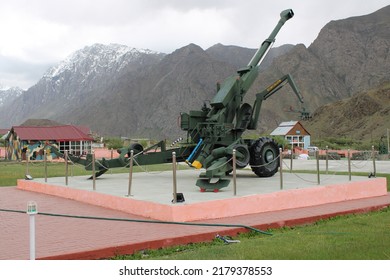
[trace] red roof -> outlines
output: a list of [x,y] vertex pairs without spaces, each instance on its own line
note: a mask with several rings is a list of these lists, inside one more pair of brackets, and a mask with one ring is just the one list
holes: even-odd
[[85,127],[79,127],[71,125],[63,125],[61,126],[42,127],[38,126],[14,126],[10,131],[14,131],[21,140],[45,140],[68,141],[80,141],[82,140],[87,141],[91,141],[94,139],[86,133]]

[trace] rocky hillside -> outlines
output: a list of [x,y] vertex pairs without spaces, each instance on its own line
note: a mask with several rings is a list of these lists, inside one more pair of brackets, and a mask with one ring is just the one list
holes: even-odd
[[315,139],[322,139],[332,137],[343,137],[358,140],[373,140],[378,141],[382,135],[386,135],[386,130],[390,124],[390,83],[387,83],[371,90],[363,92],[346,99],[319,107],[315,112],[312,120],[308,122],[304,122],[304,125]]
[[[216,44],[205,51],[212,57],[221,61],[230,63],[238,69],[248,64],[248,63],[256,52],[256,49],[251,49],[235,46],[227,46],[220,44]],[[272,63],[274,58],[289,52],[295,45],[286,44],[279,47],[272,48],[262,62],[259,69],[266,70]]]
[[348,93],[352,95],[380,85],[384,82],[389,80],[388,74],[390,67],[390,5],[376,12],[366,16],[354,17],[343,20],[333,21],[327,24],[321,31],[318,37],[309,48],[311,52],[322,60],[325,66],[329,68],[335,75],[345,86]]

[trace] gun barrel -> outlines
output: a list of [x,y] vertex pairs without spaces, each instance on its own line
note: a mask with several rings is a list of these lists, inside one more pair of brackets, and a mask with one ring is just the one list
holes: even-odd
[[278,23],[267,39],[263,42],[255,54],[252,58],[248,65],[248,67],[256,67],[261,61],[267,52],[271,45],[275,40],[276,36],[286,21],[290,19],[294,16],[294,13],[292,9],[288,9],[283,11],[280,13],[280,19]]

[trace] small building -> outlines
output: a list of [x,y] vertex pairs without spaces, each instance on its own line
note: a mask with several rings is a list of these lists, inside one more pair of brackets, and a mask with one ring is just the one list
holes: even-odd
[[283,122],[273,131],[272,131],[270,135],[275,136],[283,136],[289,143],[295,147],[298,147],[303,149],[307,149],[310,145],[310,134],[302,125],[299,121],[291,121],[287,122]]
[[[89,128],[71,125],[60,125],[58,126],[13,126],[5,138],[6,158],[10,160],[26,160],[27,156],[31,160],[42,160],[43,158],[45,145],[53,145],[62,153],[66,150],[73,154],[78,156],[90,153],[93,139],[90,135]],[[47,151],[48,160],[56,158],[55,154]]]

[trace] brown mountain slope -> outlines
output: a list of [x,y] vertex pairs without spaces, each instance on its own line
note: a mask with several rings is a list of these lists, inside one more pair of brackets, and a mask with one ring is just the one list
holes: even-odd
[[344,137],[359,140],[378,140],[382,135],[386,134],[386,128],[390,128],[390,83],[388,83],[369,91],[363,92],[347,99],[319,107],[315,112],[311,121],[305,121],[304,124],[315,140],[332,137]]
[[388,70],[390,66],[390,5],[371,14],[334,21],[329,22],[321,31],[315,41],[310,45],[309,50],[322,60],[325,65],[334,73],[337,78],[344,83],[350,96],[368,89],[379,86],[388,80]]

